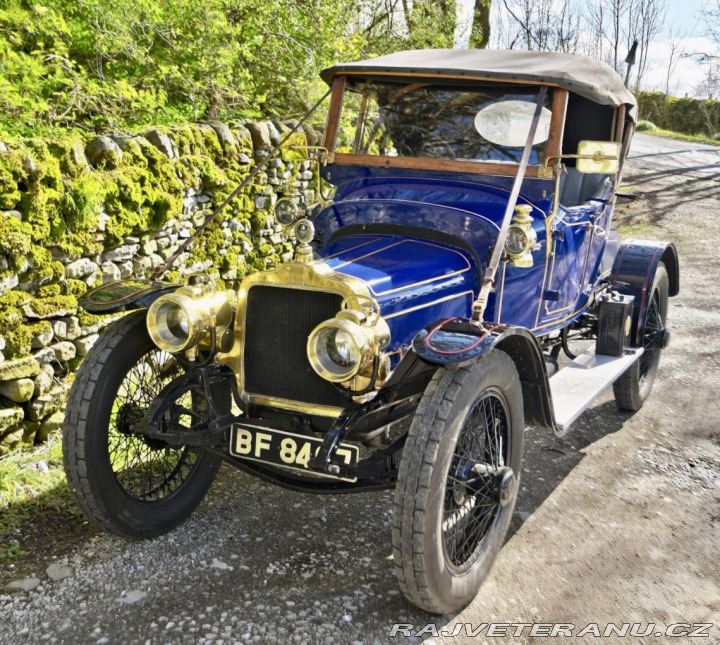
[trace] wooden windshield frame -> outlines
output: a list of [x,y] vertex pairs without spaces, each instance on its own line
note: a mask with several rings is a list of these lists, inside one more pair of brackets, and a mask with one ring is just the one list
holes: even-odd
[[[364,79],[363,75],[342,74],[335,77],[335,87],[331,96],[326,127],[323,138],[323,146],[330,152],[333,163],[374,167],[410,169],[514,177],[519,169],[519,164],[482,161],[436,159],[416,157],[405,157],[333,152],[337,142],[338,127],[348,75]],[[539,86],[545,85],[553,90],[553,94],[550,108],[552,112],[549,135],[545,145],[544,154],[545,158],[562,154],[561,148],[568,97],[568,91],[553,84],[542,83],[531,83]],[[542,165],[529,165],[525,173],[525,178],[539,178]],[[459,77],[439,76],[426,77],[440,80]],[[393,74],[383,74],[376,77],[388,76],[392,78]],[[493,79],[472,79],[480,82]],[[526,81],[517,84],[527,85],[532,84]],[[467,78],[462,79],[467,82]]]

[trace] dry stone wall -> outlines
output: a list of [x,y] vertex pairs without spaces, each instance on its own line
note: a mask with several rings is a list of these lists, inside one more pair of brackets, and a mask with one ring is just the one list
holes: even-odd
[[[146,278],[188,238],[202,221],[280,141],[294,123],[263,122],[251,124],[199,123],[149,130],[139,136],[122,135],[87,137],[63,135],[49,139],[7,139],[0,141],[0,455],[25,443],[40,442],[62,425],[64,405],[76,369],[112,316],[95,316],[78,309],[77,299],[88,287],[123,278]],[[317,144],[318,132],[308,126],[293,134],[279,156],[270,160],[267,166],[177,262],[165,279],[178,280],[184,272],[209,271],[234,288],[246,274],[274,266],[292,256],[292,244],[273,217],[273,207],[279,196],[303,197],[308,203],[313,199],[315,174],[306,153],[293,146]]]

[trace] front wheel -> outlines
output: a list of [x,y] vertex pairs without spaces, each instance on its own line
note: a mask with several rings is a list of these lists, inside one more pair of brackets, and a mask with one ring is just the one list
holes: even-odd
[[465,607],[476,595],[504,541],[512,516],[518,490],[522,459],[524,424],[522,389],[514,363],[504,352],[495,350],[469,367],[440,368],[429,385],[414,416],[404,450],[396,487],[393,520],[393,554],[396,572],[403,593],[416,606],[433,613],[450,613]]
[[[170,448],[158,442],[133,433],[133,426],[141,420],[149,406],[165,386],[182,373],[182,368],[175,357],[158,349],[149,338],[145,322],[145,311],[134,312],[111,324],[83,361],[70,393],[63,432],[63,458],[68,483],[85,515],[103,528],[118,535],[135,538],[152,537],[168,531],[187,518],[203,498],[213,481],[219,466],[219,458],[193,448]],[[200,416],[209,414],[207,400],[188,393],[188,400],[179,402],[178,408],[187,411],[176,420],[181,425],[190,425]]]

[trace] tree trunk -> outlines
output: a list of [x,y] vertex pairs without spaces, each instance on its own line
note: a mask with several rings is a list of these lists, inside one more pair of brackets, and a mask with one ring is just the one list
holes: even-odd
[[475,0],[472,27],[469,42],[470,48],[478,48],[482,49],[487,48],[490,36],[490,18],[491,0]]

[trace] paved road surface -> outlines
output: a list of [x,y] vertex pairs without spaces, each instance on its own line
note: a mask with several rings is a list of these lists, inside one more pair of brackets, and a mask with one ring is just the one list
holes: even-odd
[[[392,623],[414,624],[416,631],[431,621],[451,632],[460,623],[574,623],[578,629],[590,623],[639,623],[641,633],[651,624],[715,622],[710,642],[720,642],[719,540],[720,522],[720,402],[719,208],[718,149],[638,135],[626,177],[633,191],[643,195],[621,219],[631,236],[675,239],[682,258],[682,293],[672,301],[669,319],[674,334],[672,344],[663,357],[654,393],[643,410],[634,415],[618,413],[609,394],[587,413],[564,441],[538,430],[528,430],[523,484],[512,534],[476,600],[459,615],[436,618],[414,609],[399,595],[390,560],[391,492],[322,498],[292,493],[257,482],[226,468],[204,504],[191,520],[173,533],[149,542],[132,543],[103,535],[81,545],[67,561],[74,575],[54,583],[38,568],[43,585],[32,593],[4,597],[0,612],[0,643],[119,643],[404,643],[429,638],[388,637]],[[491,640],[497,642],[530,643],[526,635]],[[432,642],[470,642],[467,637],[435,637]],[[660,643],[669,639],[652,637],[634,641]]]
[[720,176],[720,146],[709,145],[678,140],[637,133],[633,139],[630,155],[634,167],[662,169],[670,171],[690,172],[703,175]]

